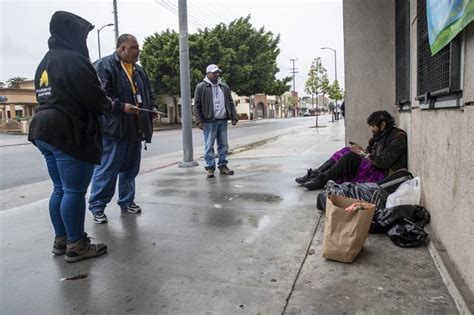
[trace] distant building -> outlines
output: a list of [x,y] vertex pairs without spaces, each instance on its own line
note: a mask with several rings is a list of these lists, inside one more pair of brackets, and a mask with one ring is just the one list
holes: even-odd
[[[19,82],[19,88],[0,88],[0,104],[1,114],[0,131],[21,132],[22,130],[20,119],[24,119],[26,120],[31,119],[35,112],[35,107],[37,106],[35,89],[34,84],[34,80],[26,80],[28,81]],[[23,132],[27,132],[24,129]]]

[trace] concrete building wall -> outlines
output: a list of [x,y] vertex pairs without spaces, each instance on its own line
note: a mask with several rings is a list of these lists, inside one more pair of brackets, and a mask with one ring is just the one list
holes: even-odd
[[463,33],[464,38],[462,70],[463,74],[462,86],[464,107],[452,109],[421,110],[416,100],[417,86],[416,0],[411,0],[410,7],[411,42],[410,53],[411,111],[398,113],[395,106],[395,77],[394,0],[344,0],[344,21],[346,108],[346,136],[346,141],[353,140],[366,144],[368,134],[365,121],[368,114],[374,110],[383,109],[394,113],[399,125],[409,133],[409,170],[421,178],[422,188],[422,204],[431,212],[431,223],[429,227],[432,238],[440,242],[441,250],[447,254],[446,264],[451,268],[451,273],[470,306],[474,305],[474,170],[474,136],[473,132],[474,112],[474,22]]
[[[474,157],[472,153],[474,146],[473,124],[474,120],[474,106],[466,106],[460,109],[420,110],[412,95],[413,108],[411,114],[411,140],[409,148],[409,166],[411,171],[422,178],[422,202],[430,212],[432,216],[430,228],[434,237],[440,241],[455,268],[465,283],[470,296],[474,296],[474,162]],[[465,34],[463,97],[465,102],[474,104],[474,25],[470,25]],[[416,56],[416,45],[411,47],[411,54]],[[416,91],[416,81],[412,81],[412,91]]]
[[347,0],[343,2],[344,30],[345,80],[346,135],[351,135],[351,139],[346,140],[354,141],[365,146],[370,136],[367,126],[366,119],[371,112],[383,109],[395,113],[394,101],[395,97],[395,50],[394,35],[395,29],[394,0]]

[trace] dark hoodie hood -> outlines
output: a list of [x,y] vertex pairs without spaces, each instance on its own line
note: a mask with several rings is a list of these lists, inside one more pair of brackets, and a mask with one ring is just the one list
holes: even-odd
[[90,22],[74,14],[63,11],[57,11],[52,16],[50,24],[50,30],[51,36],[48,41],[48,45],[50,49],[68,49],[76,51],[89,58],[89,54],[87,46],[87,38],[88,34],[94,27]]

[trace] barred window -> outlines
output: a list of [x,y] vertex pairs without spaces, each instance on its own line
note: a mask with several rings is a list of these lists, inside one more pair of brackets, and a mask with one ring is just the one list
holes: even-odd
[[429,43],[428,34],[426,10],[426,0],[418,0],[417,3],[417,44],[418,48],[417,57],[417,95],[416,99],[420,101],[420,107],[425,109],[430,108],[453,107],[459,106],[462,95],[462,91],[460,85],[461,38],[460,34],[445,47],[432,57]]
[[400,110],[410,110],[410,39],[409,0],[397,0],[395,6],[395,33],[396,77],[396,81],[395,85],[396,91],[396,103],[399,107]]

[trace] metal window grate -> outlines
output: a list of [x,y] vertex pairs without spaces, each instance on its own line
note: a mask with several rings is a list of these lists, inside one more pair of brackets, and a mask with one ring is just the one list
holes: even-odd
[[396,103],[401,106],[410,102],[410,97],[410,36],[409,9],[409,0],[398,0],[395,5],[396,23],[395,27],[396,35],[395,33],[396,57]]
[[417,69],[417,98],[424,100],[427,95],[447,95],[459,91],[459,80],[460,74],[459,70],[460,60],[460,37],[455,39],[435,55],[431,57],[431,52],[429,44],[426,11],[426,0],[419,0],[417,3],[417,21],[418,25],[417,32],[417,44],[418,48],[417,57],[418,62]]

